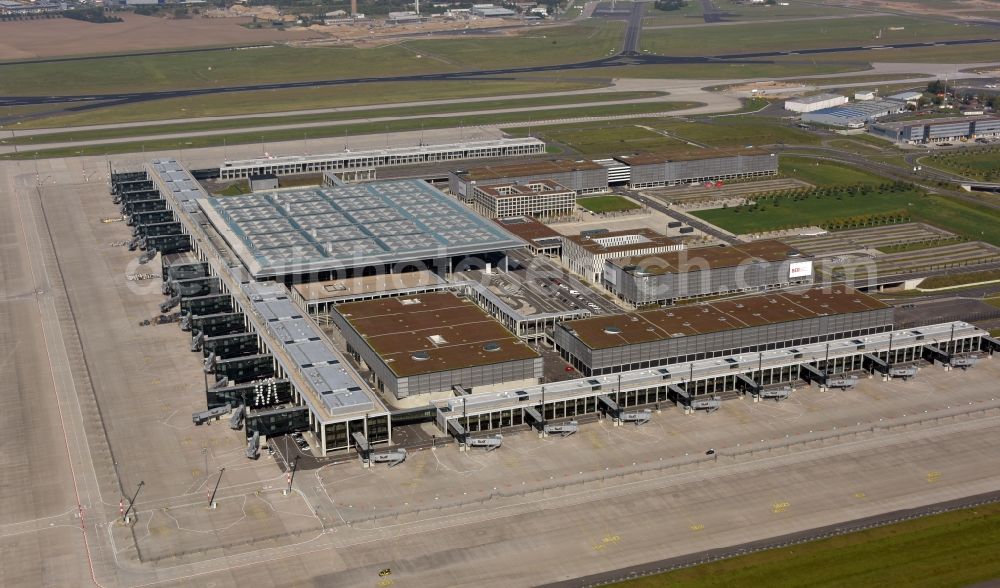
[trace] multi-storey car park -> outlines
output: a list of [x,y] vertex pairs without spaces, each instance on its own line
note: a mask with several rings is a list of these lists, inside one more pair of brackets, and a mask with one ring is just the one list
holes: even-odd
[[314,174],[326,172],[369,170],[375,170],[379,168],[435,162],[510,157],[545,154],[545,143],[532,137],[520,138],[505,138],[496,140],[382,149],[383,150],[346,151],[342,153],[307,156],[284,156],[224,162],[219,168],[220,180],[231,180],[247,178],[254,175],[270,174],[277,175]]
[[482,265],[502,258],[506,250],[523,248],[523,242],[421,180],[397,180],[351,185],[265,192],[247,196],[198,199],[202,211],[255,278],[281,278],[291,281],[297,276],[325,279],[348,276],[365,269],[380,268],[393,272],[436,267],[445,275],[464,262]]
[[887,122],[876,123],[870,126],[869,131],[873,135],[891,140],[899,143],[914,144],[937,143],[983,138],[1000,138],[1000,118],[992,117],[955,117],[942,119]]
[[551,180],[546,179],[520,183],[489,186],[477,185],[473,187],[473,206],[476,211],[489,218],[502,218],[523,215],[546,218],[557,218],[572,215],[576,205],[576,192],[566,188]]
[[608,259],[605,263],[601,284],[620,299],[634,306],[653,304],[665,304],[700,297],[768,290],[811,283],[813,279],[813,260],[794,248],[777,240],[761,240],[748,243],[702,247],[652,255]]
[[778,172],[778,155],[759,149],[742,149],[740,150],[714,150],[707,153],[703,152],[675,155],[644,154],[627,156],[619,156],[614,159],[628,167],[627,186],[632,189],[666,186],[699,182],[775,176]]
[[555,326],[554,342],[562,357],[586,375],[599,375],[693,361],[713,357],[750,353],[824,341],[865,336],[892,330],[894,308],[878,300],[844,286],[812,288],[795,292],[781,292],[617,315],[596,317],[565,322]]
[[448,185],[450,192],[466,203],[475,200],[475,186],[493,186],[549,180],[574,191],[579,195],[605,192],[609,190],[608,171],[604,166],[589,160],[561,160],[554,160],[484,166],[450,171],[448,175]]
[[625,257],[651,255],[680,251],[685,247],[681,242],[646,228],[632,230],[610,231],[602,231],[564,237],[561,256],[564,265],[573,272],[596,284],[600,282],[605,269],[605,262],[610,259]]
[[778,170],[778,155],[756,148],[733,150],[704,150],[687,154],[660,155],[656,154],[620,155],[610,159],[588,160],[559,160],[512,164],[483,166],[449,172],[449,190],[463,201],[474,202],[476,186],[493,186],[517,183],[522,184],[548,179],[576,191],[579,195],[609,191],[611,185],[625,185],[633,189],[711,181],[774,176]]
[[[831,290],[779,293],[655,311],[663,314],[636,313],[571,320],[569,314],[538,325],[553,334],[561,351],[589,376],[557,383],[535,384],[537,358],[525,358],[532,371],[521,379],[503,379],[493,391],[470,394],[460,378],[462,399],[437,401],[417,409],[424,418],[436,417],[439,428],[467,442],[467,432],[597,412],[619,417],[623,408],[670,401],[690,407],[702,396],[749,391],[758,393],[767,385],[803,381],[836,387],[835,375],[872,371],[891,377],[893,364],[931,361],[947,366],[972,365],[976,351],[996,351],[1000,342],[970,324],[952,323],[892,331],[892,309],[843,287]],[[214,409],[245,405],[249,440],[252,432],[268,436],[306,430],[317,455],[369,446],[372,442],[392,442],[393,412],[339,350],[329,341],[301,304],[312,304],[304,294],[293,296],[283,283],[255,280],[203,211],[208,195],[184,168],[171,159],[148,163],[142,172],[112,174],[112,192],[127,205],[124,194],[146,190],[135,202],[158,201],[156,223],[178,223],[179,231],[147,244],[149,251],[169,252],[161,260],[168,299],[161,309],[180,306],[182,328],[191,329],[191,351],[200,351],[213,381],[206,391],[206,405]],[[395,295],[447,290],[465,307],[471,301],[500,300],[479,283],[450,283],[435,274],[433,279],[400,285]],[[403,301],[385,297],[394,294],[363,282],[366,276],[353,276],[351,296],[382,299],[403,307]],[[523,346],[516,337],[507,337],[496,351],[486,339],[474,341],[484,356]],[[565,350],[576,341],[583,346],[583,338],[594,339],[588,365]],[[129,210],[129,222],[139,228],[152,224],[140,211]],[[414,422],[411,407],[400,422]]]
[[429,292],[424,294],[339,304],[330,316],[346,339],[349,351],[371,371],[373,387],[401,399],[414,395],[451,391],[457,386],[475,391],[506,383],[528,385],[536,383],[542,375],[542,359],[539,354],[488,315],[472,301],[449,292]]

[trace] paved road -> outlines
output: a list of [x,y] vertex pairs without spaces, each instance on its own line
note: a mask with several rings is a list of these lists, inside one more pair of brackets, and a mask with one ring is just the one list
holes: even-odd
[[379,77],[349,78],[260,84],[162,91],[74,95],[24,96],[0,97],[0,106],[19,106],[53,104],[70,104],[74,112],[106,106],[182,97],[252,91],[334,86],[354,84],[417,81],[471,80],[490,76],[563,71],[583,71],[591,69],[641,65],[716,63],[751,63],[755,60],[792,55],[811,55],[866,51],[880,49],[899,49],[923,47],[980,45],[1000,43],[1000,38],[981,38],[931,42],[898,43],[875,46],[853,46],[829,48],[743,53],[703,56],[620,55],[583,62],[486,70]]

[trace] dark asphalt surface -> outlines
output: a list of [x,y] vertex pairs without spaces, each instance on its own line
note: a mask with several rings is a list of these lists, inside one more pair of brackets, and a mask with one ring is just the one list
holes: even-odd
[[[418,81],[470,80],[487,76],[510,75],[556,71],[572,71],[633,65],[720,63],[772,63],[764,58],[794,55],[810,55],[873,50],[873,46],[851,46],[832,48],[743,53],[709,56],[668,56],[626,53],[600,59],[575,63],[520,67],[486,70],[378,77],[365,77],[242,85],[221,87],[125,93],[34,96],[12,96],[0,97],[0,107],[53,104],[70,105],[69,111],[78,111],[107,106],[171,98],[238,92],[332,86],[354,84]],[[900,43],[877,46],[877,49],[972,45],[1000,43],[1000,38],[982,38],[932,42]],[[637,22],[641,24],[641,9],[634,9],[629,17],[625,43],[626,47],[638,46],[639,36]]]
[[766,550],[786,547],[873,528],[956,510],[1000,502],[1000,490],[988,493],[971,496],[917,508],[897,511],[762,540],[671,558],[571,580],[543,585],[547,588],[573,588],[605,585],[630,579],[662,573]]

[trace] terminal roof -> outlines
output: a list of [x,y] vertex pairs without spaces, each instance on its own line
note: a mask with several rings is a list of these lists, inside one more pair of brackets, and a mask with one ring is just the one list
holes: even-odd
[[472,302],[449,292],[430,292],[417,295],[346,303],[334,307],[365,340],[397,376],[402,377],[522,360],[538,358],[538,354]]
[[256,278],[390,264],[523,248],[522,242],[496,225],[478,216],[458,202],[421,180],[399,180],[333,187],[270,191],[245,196],[199,199],[206,215]]
[[839,314],[847,314],[889,308],[885,303],[845,286],[840,285],[752,296],[617,315],[595,317],[566,322],[562,325],[572,332],[591,349],[601,349],[664,340],[681,337],[773,324]]

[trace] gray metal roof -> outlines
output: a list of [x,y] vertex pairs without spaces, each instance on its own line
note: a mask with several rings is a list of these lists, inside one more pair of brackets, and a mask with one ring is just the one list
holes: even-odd
[[520,248],[523,242],[500,227],[478,216],[460,203],[420,180],[398,180],[345,186],[274,191],[245,196],[201,199],[199,203],[215,227],[226,239],[255,277],[266,277],[294,273],[373,266],[459,255],[467,255]]
[[343,413],[353,413],[365,411],[379,412],[383,410],[370,391],[361,388],[342,363],[338,353],[331,349],[311,323],[303,317],[297,306],[288,297],[288,291],[284,285],[273,282],[251,282],[241,286],[253,305],[254,312],[264,321],[272,336],[283,345],[284,349],[304,378],[308,380],[329,413],[333,416]]

